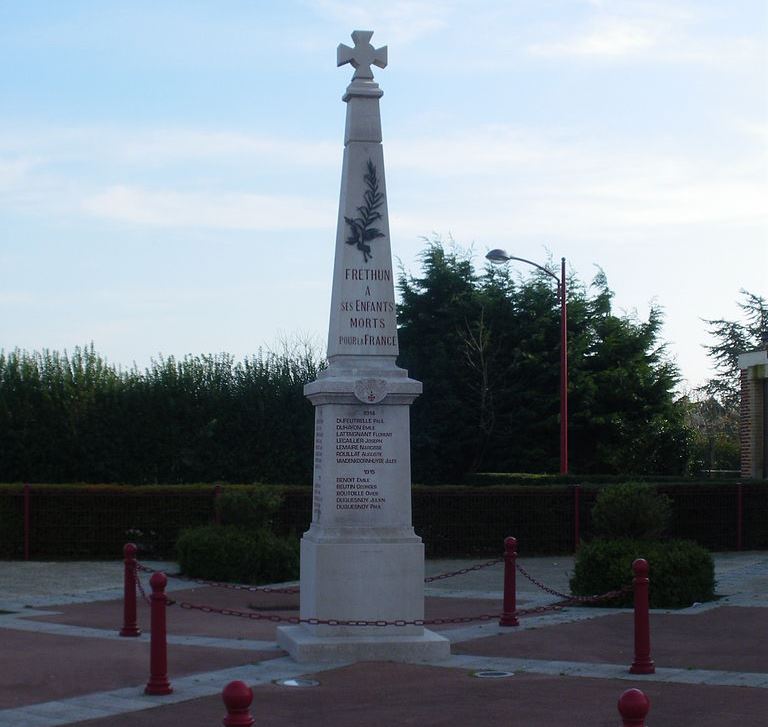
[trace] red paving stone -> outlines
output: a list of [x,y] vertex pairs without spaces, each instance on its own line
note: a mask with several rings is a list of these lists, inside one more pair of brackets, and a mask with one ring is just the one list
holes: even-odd
[[[291,689],[270,684],[257,687],[253,712],[257,725],[354,727],[406,725],[508,726],[531,727],[567,724],[587,727],[618,726],[617,698],[626,688],[640,685],[652,700],[649,722],[654,727],[761,727],[768,723],[768,690],[759,688],[694,686],[637,680],[627,681],[520,674],[501,680],[478,680],[462,670],[374,661],[318,674],[321,688]],[[129,639],[112,640],[1,630],[4,659],[0,665],[0,709],[142,684],[148,676],[148,644]],[[722,607],[689,615],[651,614],[652,655],[658,666],[767,672],[764,654],[767,610],[758,608]],[[453,653],[630,664],[632,647],[632,615],[628,613],[530,630],[507,629],[506,634],[454,645]],[[96,727],[140,727],[173,723],[190,727],[220,725],[224,710],[219,696],[79,723]],[[272,640],[275,625],[173,608],[168,611],[171,633]],[[204,672],[281,656],[281,652],[267,653],[169,645],[169,672],[171,680],[186,674]],[[171,593],[173,598],[243,609],[256,605],[269,613],[296,615],[296,596],[257,594],[208,588]],[[117,630],[122,614],[120,601],[50,607],[63,614],[35,619]],[[427,600],[428,618],[497,612],[498,602],[448,598]],[[146,629],[148,610],[139,611]]]
[[[225,616],[172,606],[167,611],[167,626],[169,634],[208,637],[273,641],[275,637],[275,624],[268,621],[261,621]],[[169,597],[177,601],[257,613],[253,607],[266,608],[262,613],[287,617],[298,615],[298,595],[282,594],[253,594],[249,592],[208,587],[201,587],[168,593]],[[58,611],[60,615],[34,617],[35,620],[119,631],[122,622],[123,605],[121,600],[49,606],[43,610]],[[142,630],[148,632],[150,623],[149,608],[143,601],[137,607],[138,624]]]
[[[749,672],[768,672],[768,608],[723,607],[688,615],[651,613],[651,656],[657,667],[727,670]],[[633,614],[628,613],[598,617],[594,619],[524,631],[511,628],[503,635],[474,640],[454,645],[453,652],[478,655],[536,659],[580,661],[630,665],[633,659]]]
[[[149,676],[149,643],[130,639],[114,640],[53,635],[12,630],[3,628],[0,632],[3,656],[0,665],[0,709],[144,684]],[[283,656],[284,652],[265,652],[168,645],[169,678],[200,672],[225,668]]]
[[[581,727],[617,727],[620,723],[616,704],[621,692],[632,687],[642,688],[652,701],[647,724],[657,727],[764,727],[768,710],[768,691],[760,689],[696,686],[651,682],[591,679],[519,674],[506,679],[480,680],[461,670],[371,661],[315,675],[322,685],[314,688],[289,688],[270,684],[256,687],[251,712],[257,724],[273,727],[465,727],[551,727],[562,725]],[[216,727],[226,713],[219,695],[167,707],[77,723],[85,727],[156,727],[173,723],[187,727]]]

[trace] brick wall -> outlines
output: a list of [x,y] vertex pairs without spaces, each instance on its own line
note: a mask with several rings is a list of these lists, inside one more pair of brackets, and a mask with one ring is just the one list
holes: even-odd
[[740,426],[739,430],[740,436],[740,475],[745,478],[751,478],[753,470],[753,456],[752,417],[753,409],[752,382],[749,377],[749,369],[740,369]]
[[768,453],[768,444],[766,443],[767,411],[768,386],[766,382],[768,375],[768,350],[748,352],[740,355],[738,361],[740,372],[740,390],[741,394],[740,409],[740,473],[743,478],[768,479],[766,460]]

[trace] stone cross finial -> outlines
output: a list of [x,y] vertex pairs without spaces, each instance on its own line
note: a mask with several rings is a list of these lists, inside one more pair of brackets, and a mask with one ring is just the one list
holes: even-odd
[[382,68],[387,66],[387,46],[376,49],[369,43],[374,31],[356,31],[352,32],[351,36],[354,42],[354,49],[340,43],[337,49],[337,66],[341,66],[347,63],[351,64],[355,70],[353,80],[359,79],[368,80],[374,79],[371,68],[372,64]]

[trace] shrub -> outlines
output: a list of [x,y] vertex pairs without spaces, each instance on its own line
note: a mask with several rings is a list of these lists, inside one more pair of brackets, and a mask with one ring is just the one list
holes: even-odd
[[[572,594],[584,596],[606,593],[632,584],[632,562],[638,558],[645,558],[649,564],[649,600],[651,608],[677,608],[690,606],[693,602],[703,602],[714,598],[714,563],[708,551],[694,542],[681,540],[663,541],[620,540],[598,540],[582,545],[577,554],[573,576],[570,582]],[[593,604],[604,606],[632,606],[633,596],[631,591],[618,598]]]
[[657,494],[654,488],[646,485],[626,483],[607,487],[601,490],[592,511],[592,527],[596,536],[607,539],[622,539],[655,540],[661,537],[668,528],[672,512],[672,502],[667,495]]
[[278,582],[297,578],[299,569],[299,553],[298,540],[291,538],[281,538],[263,528],[251,530],[235,525],[206,525],[186,530],[179,538],[176,545],[177,555],[182,572],[191,577],[256,584]]
[[216,500],[215,507],[223,523],[227,525],[235,525],[250,529],[271,528],[275,516],[280,509],[283,499],[279,493],[264,487],[259,487],[249,491],[239,490],[224,490]]

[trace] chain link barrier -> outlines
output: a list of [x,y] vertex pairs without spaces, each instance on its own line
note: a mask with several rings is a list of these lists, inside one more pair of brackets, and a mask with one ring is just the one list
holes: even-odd
[[[247,612],[234,609],[203,605],[182,601],[177,604],[183,609],[192,610],[259,621],[267,621],[275,623],[339,626],[383,627],[394,626],[433,626],[463,624],[478,622],[498,621],[502,613],[482,614],[471,616],[447,617],[441,618],[406,620],[402,619],[394,620],[356,620],[305,618],[293,616],[282,616],[275,614],[265,614],[257,612]],[[541,614],[561,609],[560,604],[552,604],[548,606],[542,606],[515,611],[518,617]]]
[[[204,586],[210,586],[214,588],[228,588],[235,591],[249,591],[253,593],[299,593],[301,589],[297,586],[280,587],[266,586],[249,586],[242,583],[223,583],[219,581],[208,581],[203,578],[192,578],[176,573],[166,573],[167,577]],[[448,572],[424,578],[424,583],[431,583],[451,578],[498,565],[504,562],[504,558],[496,558],[496,559]],[[136,567],[144,573],[157,573],[157,571],[137,562]]]
[[564,604],[573,603],[594,603],[615,598],[632,590],[632,585],[626,585],[619,589],[613,590],[600,595],[586,596],[579,596],[560,592],[543,584],[531,575],[520,565],[516,562],[516,568],[523,576],[540,589],[551,595],[564,599],[560,602]]
[[457,570],[432,576],[425,577],[423,582],[428,583],[466,574],[470,572],[477,571],[503,563],[504,559],[502,558],[498,558],[487,562],[478,564]]
[[[260,621],[279,623],[336,626],[386,627],[391,626],[435,626],[494,621],[501,619],[501,613],[428,619],[403,620],[360,620],[305,618],[294,616],[285,616],[196,604],[185,601],[178,602],[166,596],[166,606],[177,605],[183,609]],[[565,606],[575,603],[585,604],[595,603],[617,597],[632,590],[631,584],[596,596],[578,596],[561,592],[547,586],[536,579],[516,562],[516,568],[526,579],[545,592],[561,599],[557,603],[515,610],[517,618],[562,610]],[[219,582],[187,577],[180,574],[167,576],[197,584],[249,592],[296,594],[301,591],[298,587],[278,588]],[[426,578],[424,582],[429,583],[488,568],[504,562],[504,557]],[[160,572],[138,563],[134,572],[137,589],[146,603],[151,604],[139,577],[139,571],[146,573]]]
[[[151,599],[147,594],[139,576],[139,572],[142,568],[137,562],[137,566],[134,572],[134,579],[138,593],[146,604],[151,607]],[[177,605],[176,601],[170,598],[165,593],[166,606]]]
[[[281,587],[259,586],[213,581],[185,576],[181,574],[166,574],[167,577],[192,583],[225,589],[252,592],[288,594],[295,594],[300,592],[300,587]],[[147,573],[160,572],[138,563],[137,565],[138,570]]]
[[137,562],[133,572],[136,585],[137,591],[142,599],[148,606],[151,605],[150,599],[147,595],[144,588],[139,576],[139,571],[141,567]]
[[[185,576],[181,574],[166,574],[167,577],[198,584],[227,589],[255,592],[293,594],[301,592],[299,587],[281,587],[255,586],[243,584],[219,582]],[[423,582],[428,583],[462,575],[470,572],[477,571],[503,563],[504,558],[498,558],[493,560],[446,573],[425,577]],[[157,571],[137,562],[137,567],[141,572],[152,573]]]

